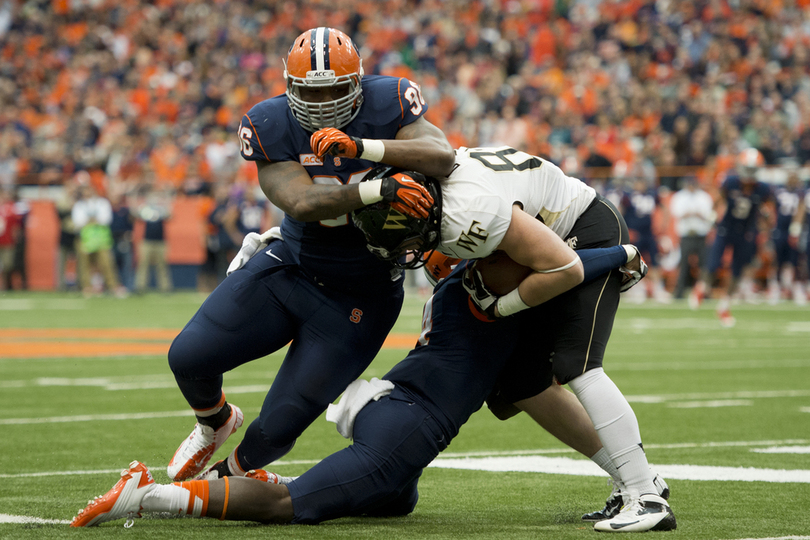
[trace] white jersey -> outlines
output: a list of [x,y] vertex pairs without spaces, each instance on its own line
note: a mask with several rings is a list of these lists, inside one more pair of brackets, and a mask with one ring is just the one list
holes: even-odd
[[563,239],[570,233],[576,221],[597,196],[595,190],[578,179],[566,176],[559,167],[545,160],[508,147],[490,148],[461,148],[456,151],[456,167],[448,178],[441,178],[442,202],[441,240],[437,250],[448,256],[464,259],[484,258],[495,251],[502,240],[510,224],[513,204],[518,203],[529,215],[541,217],[546,226]]

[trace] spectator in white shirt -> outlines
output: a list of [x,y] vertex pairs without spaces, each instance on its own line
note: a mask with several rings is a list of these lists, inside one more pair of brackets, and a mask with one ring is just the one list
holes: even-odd
[[120,283],[114,263],[112,248],[113,241],[110,226],[112,219],[112,206],[109,200],[99,195],[89,180],[79,187],[79,198],[72,207],[71,218],[78,233],[77,256],[79,281],[84,295],[89,297],[96,294],[91,279],[94,264],[103,277],[108,290],[119,297],[125,297],[127,293],[126,289]]
[[[673,195],[670,205],[670,213],[676,220],[676,230],[680,238],[680,248],[681,254],[679,266],[679,273],[674,293],[675,298],[683,298],[687,283],[694,283],[690,278],[693,268],[697,269],[695,274],[699,275],[704,265],[706,250],[706,238],[714,222],[715,215],[713,198],[700,187],[696,178],[691,176],[682,178],[682,189]],[[693,257],[697,259],[695,264]]]

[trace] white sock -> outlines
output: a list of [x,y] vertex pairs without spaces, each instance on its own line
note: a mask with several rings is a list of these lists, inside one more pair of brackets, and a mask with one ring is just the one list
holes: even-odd
[[[176,484],[172,484],[164,485],[156,484],[152,490],[144,496],[141,505],[144,512],[167,512],[182,515],[191,515],[194,517],[200,517],[203,509],[203,500],[196,496],[192,497],[191,491],[188,489]],[[189,504],[192,498],[194,500],[193,507],[189,513]]]
[[621,478],[613,462],[605,449],[601,448],[597,453],[590,457],[590,459],[606,472],[607,472],[614,481],[621,484]]
[[582,404],[592,421],[605,450],[616,467],[619,477],[630,495],[634,497],[647,493],[657,494],[644,450],[640,447],[641,439],[637,420],[631,407],[619,389],[600,367],[589,371],[569,382],[570,387]]

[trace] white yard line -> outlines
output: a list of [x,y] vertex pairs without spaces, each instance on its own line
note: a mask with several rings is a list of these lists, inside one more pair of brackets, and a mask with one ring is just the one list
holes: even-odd
[[[520,457],[456,458],[438,458],[431,463],[431,467],[502,472],[508,471],[559,474],[582,476],[607,476],[605,472],[590,460],[561,457],[522,456]],[[684,465],[651,465],[659,473],[668,480],[672,479],[706,481],[754,481],[784,483],[790,482],[799,483],[810,483],[810,470],[792,470]]]
[[179,411],[154,412],[150,413],[108,414],[65,416],[46,417],[34,418],[18,418],[0,419],[0,425],[21,425],[55,423],[83,422],[92,421],[118,421],[174,417],[189,416],[193,416],[193,412],[189,409]]
[[810,446],[772,446],[766,448],[756,449],[752,449],[749,451],[756,453],[767,453],[771,454],[776,453],[804,454],[810,454]]
[[5,523],[28,524],[69,524],[70,520],[63,520],[43,519],[34,517],[5,514],[0,514],[0,524]]
[[739,406],[751,406],[755,403],[750,400],[711,400],[707,401],[689,401],[668,403],[667,406],[671,408],[713,408]]

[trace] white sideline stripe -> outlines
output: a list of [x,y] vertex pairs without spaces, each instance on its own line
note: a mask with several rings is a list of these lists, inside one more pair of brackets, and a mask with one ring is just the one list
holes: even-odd
[[752,406],[754,403],[750,400],[712,400],[710,401],[697,401],[675,402],[667,404],[668,407],[673,408],[712,408],[738,406]]
[[781,360],[766,361],[754,360],[737,362],[727,361],[693,362],[667,362],[665,369],[660,362],[636,363],[611,363],[605,366],[607,371],[653,371],[674,370],[678,371],[687,370],[691,371],[710,370],[729,370],[783,368],[800,368],[810,366],[810,360],[806,359],[779,359]]
[[122,414],[77,415],[73,416],[45,417],[37,418],[20,418],[0,419],[0,425],[20,425],[54,423],[82,422],[91,421],[116,421],[146,419],[188,416],[193,416],[193,412],[189,409],[179,411],[156,412],[148,413]]
[[[501,457],[456,459],[438,458],[431,463],[431,467],[502,472],[508,471],[574,475],[579,476],[608,476],[596,464],[588,460],[559,457],[526,456],[522,457]],[[810,483],[810,470],[791,470],[685,465],[650,465],[666,479],[706,481],[755,481],[785,483]]]
[[770,446],[772,447],[757,449],[751,449],[750,452],[761,453],[779,453],[802,454],[810,454],[810,446]]
[[740,540],[810,540],[810,536],[770,536],[767,538],[740,538]]
[[[113,469],[84,470],[62,471],[36,472],[30,473],[4,474],[0,474],[0,479],[30,478],[58,476],[86,475],[107,474],[119,474],[125,467]],[[273,463],[276,465],[312,465],[316,464],[321,460],[280,460]]]
[[34,517],[5,514],[0,514],[0,523],[7,523],[26,524],[30,523],[37,524],[69,524],[70,520],[63,520],[43,519]]
[[703,393],[668,394],[656,395],[631,395],[625,397],[629,402],[642,403],[660,403],[668,401],[698,400],[718,400],[741,399],[772,398],[799,397],[806,397],[810,396],[810,390],[774,390],[772,391],[746,391]]
[[778,537],[754,538],[750,538],[740,539],[738,540],[810,540],[810,536],[782,536]]
[[810,407],[800,407],[800,412],[809,413],[810,413]]
[[[55,386],[60,387],[72,387],[76,386],[99,387],[109,391],[141,390],[171,388],[177,388],[177,383],[173,378],[163,375],[137,377],[138,381],[133,382],[131,378],[38,378],[30,381],[24,380],[0,381],[0,388],[22,388],[30,386],[49,387]],[[267,377],[269,383],[262,385],[252,385],[230,386],[224,387],[225,391],[232,394],[255,393],[266,393],[276,374],[272,371]],[[256,380],[255,376],[250,380]]]

